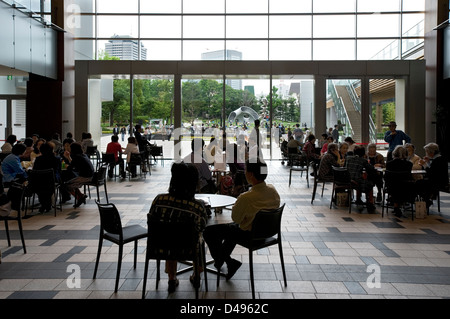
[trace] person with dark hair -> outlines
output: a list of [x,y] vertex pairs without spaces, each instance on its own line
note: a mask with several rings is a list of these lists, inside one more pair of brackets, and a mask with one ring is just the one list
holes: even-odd
[[[151,144],[147,139],[143,137],[142,132],[143,134],[143,129],[141,124],[136,124],[135,127],[135,133],[134,131],[135,136],[139,149],[140,152],[144,152],[143,155],[145,159],[149,159],[148,158],[150,154]],[[147,170],[145,166],[142,171],[147,173]]]
[[24,153],[20,156],[21,161],[31,161],[31,154],[34,150],[33,145],[33,141],[31,137],[26,137],[23,143],[26,145],[26,149]]
[[16,143],[12,148],[11,153],[3,159],[1,167],[3,172],[3,183],[10,183],[15,179],[21,177],[25,179],[28,177],[26,172],[21,165],[20,156],[25,152],[26,148],[25,144],[21,143]]
[[9,135],[6,140],[4,144],[2,145],[1,150],[2,153],[11,153],[13,145],[17,142],[17,138],[16,135]]
[[184,163],[192,163],[197,169],[199,173],[199,181],[198,188],[200,193],[214,193],[217,191],[217,187],[214,182],[212,178],[212,174],[206,161],[203,156],[203,151],[205,144],[204,140],[201,138],[194,138],[191,142],[191,148],[192,152],[183,158]]
[[219,271],[223,264],[227,263],[228,272],[226,276],[227,280],[231,279],[236,272],[240,267],[242,263],[237,260],[232,258],[231,255],[236,245],[237,240],[250,238],[252,223],[257,213],[263,209],[275,209],[280,207],[280,197],[274,186],[265,182],[268,174],[267,164],[259,159],[251,158],[246,161],[245,170],[246,179],[252,186],[250,190],[239,195],[232,209],[231,215],[233,222],[226,224],[218,224],[207,226],[204,231],[203,236],[209,248],[211,254],[214,260],[214,265]]
[[92,134],[88,132],[84,133],[83,134],[82,140],[81,142],[82,148],[84,153],[86,153],[87,149],[87,147],[92,147],[94,146],[94,142],[92,138]]
[[411,143],[411,139],[404,131],[396,129],[397,125],[395,121],[392,121],[388,123],[389,130],[385,132],[384,139],[389,145],[388,151],[387,154],[387,161],[393,160],[392,159],[392,153],[396,146],[403,145],[403,142],[407,143]]
[[122,147],[120,143],[118,142],[119,140],[119,136],[117,135],[112,135],[111,138],[111,142],[107,144],[106,153],[110,153],[114,154],[115,162],[116,163],[112,163],[109,165],[108,174],[111,179],[113,176],[113,172],[115,165],[119,165],[119,173],[122,178],[126,178],[126,173],[124,169],[124,162],[122,156]]
[[[53,169],[55,176],[55,181],[60,183],[61,179],[61,159],[55,155],[54,150],[54,146],[53,142],[48,142],[41,145],[40,148],[41,156],[37,157],[34,163],[33,167],[33,171],[38,170]],[[47,212],[51,210],[51,197],[53,193],[37,192],[37,193],[41,206],[39,210],[41,212]]]
[[59,133],[54,133],[52,136],[51,143],[52,141],[55,145],[54,150],[55,154],[59,154],[60,153],[62,148],[63,148],[63,143],[61,141]]
[[80,143],[76,142],[70,144],[70,152],[65,150],[64,156],[68,159],[69,165],[67,168],[67,171],[73,173],[74,177],[69,180],[65,182],[65,187],[70,194],[75,197],[75,201],[74,208],[79,207],[83,202],[85,205],[87,196],[78,189],[83,186],[84,183],[89,182],[92,178],[94,174],[94,169],[92,164],[90,160],[84,152]]
[[[164,218],[165,220],[176,219],[180,219],[193,218],[195,222],[198,231],[202,232],[206,225],[207,216],[207,212],[203,202],[196,200],[195,195],[197,187],[198,176],[198,172],[196,168],[193,164],[181,162],[174,162],[171,168],[171,178],[169,186],[168,193],[157,195],[153,201],[148,216],[149,221],[153,217],[157,219]],[[177,272],[177,260],[166,260],[165,267],[165,271],[168,275],[168,287],[169,293],[174,292],[179,283],[176,276]],[[190,279],[193,284],[196,280],[192,275]],[[194,267],[201,267],[198,265],[194,264]]]
[[320,155],[316,153],[315,147],[315,143],[316,139],[314,135],[313,134],[309,134],[307,138],[307,142],[305,143],[303,147],[303,151],[305,152],[307,157],[310,160],[308,161],[313,161],[318,164],[320,161]]

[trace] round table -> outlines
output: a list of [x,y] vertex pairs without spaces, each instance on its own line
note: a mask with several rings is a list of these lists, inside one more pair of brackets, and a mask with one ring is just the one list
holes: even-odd
[[197,200],[201,200],[205,202],[205,204],[211,208],[216,210],[216,213],[223,208],[234,205],[235,201],[236,203],[236,198],[231,196],[224,195],[218,194],[196,194],[195,197]]

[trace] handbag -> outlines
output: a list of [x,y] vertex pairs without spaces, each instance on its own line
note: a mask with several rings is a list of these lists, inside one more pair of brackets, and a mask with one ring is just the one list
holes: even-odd
[[415,210],[416,218],[419,219],[425,218],[427,214],[427,210],[425,201],[416,201],[415,204]]

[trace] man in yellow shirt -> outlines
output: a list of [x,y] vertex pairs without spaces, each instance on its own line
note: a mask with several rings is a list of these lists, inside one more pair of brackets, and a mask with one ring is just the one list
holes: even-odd
[[218,270],[222,267],[223,263],[227,263],[228,272],[226,276],[227,281],[232,277],[240,267],[242,263],[230,257],[236,245],[237,240],[242,239],[249,239],[252,223],[256,214],[263,209],[275,209],[280,207],[280,197],[274,186],[265,182],[267,175],[267,164],[259,159],[249,159],[246,163],[245,171],[247,180],[252,186],[250,190],[239,195],[232,209],[232,223],[211,225],[206,227],[203,236],[209,248],[211,254],[215,262],[214,265]]

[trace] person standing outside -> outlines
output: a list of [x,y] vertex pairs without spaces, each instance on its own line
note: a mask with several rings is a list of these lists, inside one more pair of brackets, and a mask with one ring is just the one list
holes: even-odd
[[301,129],[299,124],[297,122],[296,127],[293,132],[294,138],[301,143],[303,143],[303,137],[304,133],[302,129]]
[[411,143],[411,139],[405,132],[396,129],[397,125],[395,121],[391,121],[388,126],[389,126],[389,131],[386,132],[384,138],[385,142],[389,143],[389,147],[387,155],[387,161],[393,160],[392,159],[392,153],[396,146],[401,145],[403,145],[403,142],[407,143]]
[[118,136],[119,132],[119,129],[117,123],[113,129],[113,134],[114,136]]
[[331,136],[332,134],[333,140],[335,143],[339,143],[339,136],[338,125],[335,125],[333,130],[332,131]]

